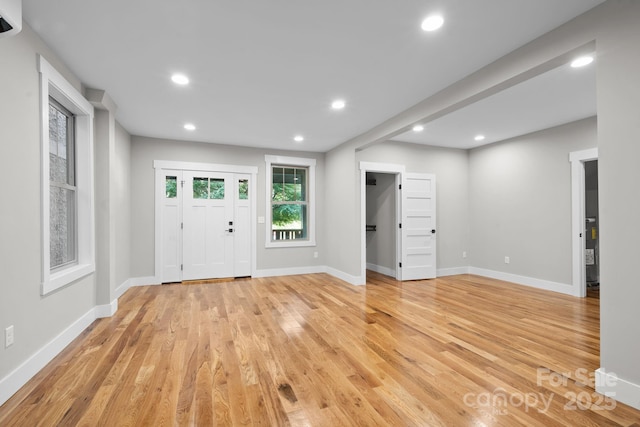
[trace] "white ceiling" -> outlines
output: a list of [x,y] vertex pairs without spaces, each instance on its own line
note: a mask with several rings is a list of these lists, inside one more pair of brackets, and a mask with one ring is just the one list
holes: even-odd
[[[596,115],[596,70],[594,65],[576,69],[568,64],[547,72],[428,123],[423,123],[424,130],[420,132],[410,131],[392,138],[393,140],[438,146],[467,149],[507,139]],[[482,135],[486,138],[481,141],[474,141],[475,135]]]
[[[135,0],[23,0],[25,22],[38,32],[86,86],[106,90],[119,107],[117,119],[131,134],[172,139],[324,152],[366,131],[482,67],[591,8],[604,0],[327,0],[319,1],[269,0]],[[513,136],[531,131],[551,119],[532,120],[547,111],[529,108],[526,122],[508,115],[509,120],[494,120],[527,106],[530,93],[547,93],[546,105],[559,106],[557,86],[566,86],[563,107],[554,109],[581,118],[586,114],[576,96],[596,97],[593,76],[552,72],[509,90],[515,95],[496,95],[480,110],[454,113],[431,123],[421,138],[428,138],[437,129],[438,139],[415,140],[415,134],[395,139],[459,147],[466,134],[474,134],[481,123],[490,143],[496,135]],[[419,28],[423,18],[434,11],[444,14],[445,26],[435,33],[425,33]],[[191,78],[191,85],[179,88],[169,81],[173,72],[183,72]],[[330,102],[339,96],[348,102],[344,111],[331,111]],[[195,123],[197,130],[190,133],[181,127],[187,122]],[[295,134],[305,135],[304,143],[292,141]],[[544,89],[544,84],[554,84],[556,89]]]

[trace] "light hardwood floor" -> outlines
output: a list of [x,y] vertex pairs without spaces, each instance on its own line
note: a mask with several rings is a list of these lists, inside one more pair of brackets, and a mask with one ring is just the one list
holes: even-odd
[[244,280],[206,284],[172,285],[131,288],[119,301],[120,308],[112,318],[98,320],[31,381],[0,408],[0,426],[62,425],[67,426],[279,425],[312,426],[362,425],[367,426],[511,426],[515,425],[560,426],[639,425],[640,411],[608,400],[594,392],[593,371],[599,367],[599,313],[597,299],[579,299],[469,275],[402,283],[369,271],[367,286],[355,287],[323,274]]

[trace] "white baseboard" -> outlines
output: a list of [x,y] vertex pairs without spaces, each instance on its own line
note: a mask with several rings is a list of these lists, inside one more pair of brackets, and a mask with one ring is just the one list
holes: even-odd
[[284,276],[295,275],[309,274],[322,273],[326,272],[326,266],[306,266],[304,267],[282,268],[256,270],[252,276],[257,278],[264,277]]
[[577,290],[571,285],[534,278],[496,271],[469,266],[468,273],[515,283],[540,289],[552,291],[574,296],[578,296]]
[[395,269],[392,269],[387,267],[381,266],[371,263],[367,263],[366,266],[367,269],[385,275],[390,276],[394,278],[396,277],[396,273]]
[[469,272],[469,268],[470,267],[467,266],[463,267],[457,267],[445,268],[437,269],[436,274],[437,277],[454,276],[452,275],[468,274]]
[[251,277],[267,277],[282,276],[307,274],[326,273],[354,285],[362,285],[366,284],[366,280],[357,276],[353,276],[333,268],[325,266],[307,266],[303,267],[286,268],[276,269],[268,269],[256,270]]
[[96,308],[94,307],[74,322],[58,335],[38,350],[24,362],[6,376],[0,380],[0,405],[4,404],[7,400],[23,386],[87,328],[92,322],[96,320]]
[[161,285],[160,279],[157,277],[153,276],[150,276],[146,277],[141,277],[131,278],[128,280],[129,284],[129,287],[141,286],[160,285]]
[[117,288],[115,289],[115,293],[114,297],[117,299],[121,297],[131,286],[131,283],[132,279],[127,279]]
[[354,276],[336,269],[331,267],[326,266],[326,273],[331,275],[355,286],[366,285],[366,277]]
[[636,409],[640,410],[640,385],[629,382],[620,378],[615,374],[610,372],[606,372],[604,368],[600,368],[595,371],[596,392],[612,398],[619,402],[626,404]]
[[116,312],[118,307],[118,300],[116,297],[110,304],[100,305],[94,307],[96,319],[100,318],[104,318],[113,316]]

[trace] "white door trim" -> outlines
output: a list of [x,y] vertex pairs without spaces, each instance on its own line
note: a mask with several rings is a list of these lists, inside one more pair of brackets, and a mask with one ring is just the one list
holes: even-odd
[[571,164],[572,230],[572,281],[573,295],[580,297],[586,297],[585,262],[585,171],[584,163],[590,161],[598,159],[598,148],[583,150],[570,153],[569,158]]
[[176,161],[154,160],[153,165],[155,172],[154,199],[155,201],[155,247],[154,274],[156,283],[162,283],[162,225],[159,220],[162,213],[162,203],[159,197],[160,194],[164,194],[164,188],[163,171],[170,170],[186,170],[212,172],[223,172],[245,174],[249,174],[251,186],[249,190],[249,199],[251,207],[251,240],[252,244],[251,257],[251,276],[255,276],[257,269],[257,249],[256,230],[257,214],[256,199],[258,166],[199,163]]
[[[366,224],[366,172],[372,172],[396,174],[395,190],[396,194],[396,219],[401,218],[401,198],[399,192],[399,186],[402,181],[402,176],[405,172],[405,165],[368,162],[361,161],[359,164],[360,172],[360,220],[359,227],[361,242],[361,278],[366,284],[366,232],[365,228]],[[396,258],[395,265],[398,266],[398,260],[402,258],[400,252],[401,248],[401,234],[396,229]],[[401,271],[396,266],[396,279],[400,280]]]

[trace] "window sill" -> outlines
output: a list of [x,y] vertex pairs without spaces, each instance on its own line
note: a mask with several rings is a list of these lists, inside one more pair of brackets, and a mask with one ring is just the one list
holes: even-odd
[[45,295],[65,286],[73,282],[94,272],[95,269],[93,264],[78,264],[57,272],[55,273],[51,273],[48,278],[42,284],[42,295]]
[[298,241],[292,240],[288,241],[267,241],[265,244],[265,248],[280,248],[301,247],[309,247],[316,246],[315,240],[300,240]]

